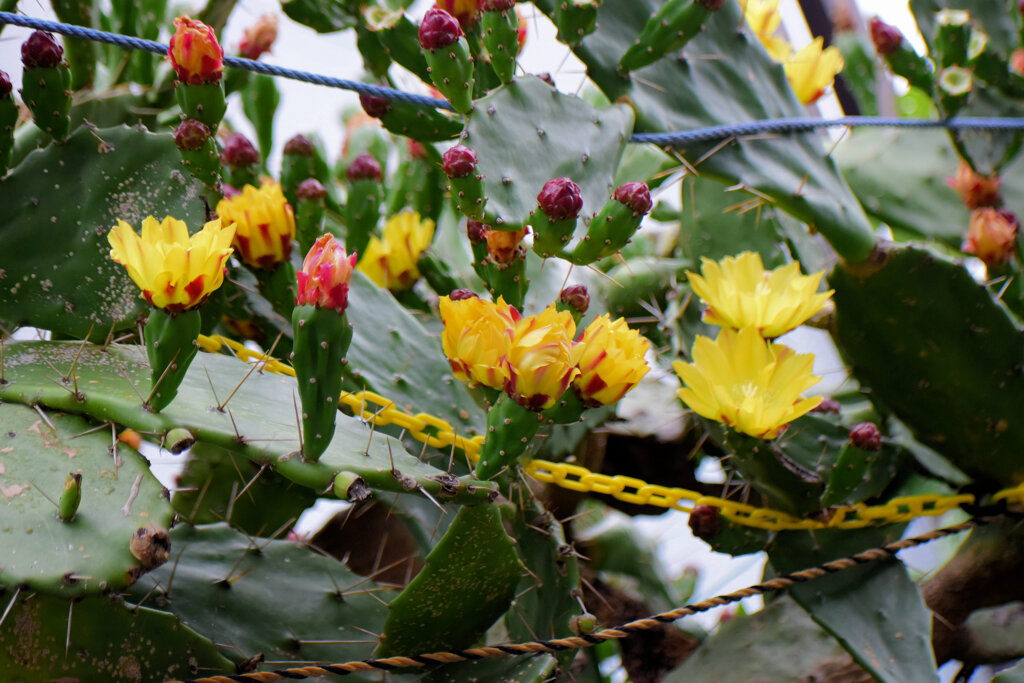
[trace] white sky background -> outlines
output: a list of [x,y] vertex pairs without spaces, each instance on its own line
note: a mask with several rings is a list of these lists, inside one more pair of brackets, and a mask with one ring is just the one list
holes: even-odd
[[[363,70],[353,31],[324,35],[286,19],[275,0],[240,0],[221,38],[228,54],[235,54],[243,31],[264,13],[274,13],[280,16],[279,35],[271,54],[261,57],[265,62],[340,78],[358,80]],[[694,599],[700,599],[760,581],[763,564],[763,556],[732,557],[709,552],[705,543],[691,537],[684,514],[671,512],[657,518],[637,518],[637,527],[656,545],[670,576],[678,576],[686,565],[697,565],[702,572]],[[275,148],[269,168],[278,169],[282,144],[294,134],[315,132],[324,140],[331,163],[337,158],[343,139],[342,110],[359,105],[354,93],[278,78],[278,86],[282,96],[276,119]],[[529,4],[522,7],[528,22],[528,41],[519,63],[527,73],[551,72],[562,92],[576,93],[585,80],[584,68],[556,38],[554,27]],[[789,343],[817,353],[815,371],[825,379],[818,389],[828,392],[843,379],[843,366],[827,338],[823,340],[816,330],[807,330],[787,339]],[[921,53],[924,49],[906,1],[858,0],[865,21],[874,15],[898,26]],[[6,27],[0,37],[0,68],[10,74],[16,89],[21,85],[20,45],[31,31],[17,27]],[[783,0],[780,6],[789,38],[797,50],[811,40],[796,0]],[[33,17],[55,19],[48,4],[37,0],[21,0],[18,10]],[[254,139],[250,125],[243,115],[236,96],[229,101],[228,118],[234,126]],[[828,119],[842,114],[834,97],[826,97],[819,103],[820,114]],[[403,89],[426,92],[419,80],[412,76],[398,84]],[[431,0],[418,0],[412,11],[418,17],[432,4]],[[716,623],[720,612],[700,616],[705,626]],[[755,609],[761,602],[756,598],[746,609]],[[334,509],[316,515],[325,519]],[[199,2],[181,3],[198,8]]]

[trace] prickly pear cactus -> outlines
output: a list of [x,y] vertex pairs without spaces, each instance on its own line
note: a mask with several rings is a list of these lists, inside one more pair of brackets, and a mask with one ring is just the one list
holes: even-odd
[[[707,597],[751,562],[763,580],[896,540],[914,517],[1020,511],[1024,464],[1020,423],[1024,262],[1017,217],[1019,130],[734,134],[729,125],[819,115],[841,65],[837,48],[792,44],[779,32],[776,2],[697,0],[444,1],[436,7],[294,0],[253,23],[230,3],[212,3],[193,19],[172,16],[166,3],[115,3],[102,14],[63,0],[53,7],[61,20],[177,45],[160,55],[86,41],[6,31],[0,62],[0,670],[15,680],[164,681],[247,674],[392,656],[423,665],[422,654],[528,641],[536,654],[387,670],[392,681],[827,680],[843,675],[894,682],[934,680],[945,661],[1009,665],[1019,653],[993,643],[991,606],[1012,611],[1024,562],[1014,521],[992,524],[960,549],[952,538],[911,570],[893,557],[803,582],[783,598],[675,626],[665,616],[602,640],[590,634]],[[1009,0],[986,3],[911,2],[927,51],[919,55],[885,16],[835,25],[847,61],[844,113],[899,110],[929,117],[1019,116],[1024,95],[1020,9]],[[293,92],[274,77],[225,65],[223,55],[297,64],[287,46],[321,39],[359,49],[336,76],[447,98],[450,108],[365,94],[337,118],[310,84]],[[575,65],[540,75],[529,67],[570,52],[583,64],[586,81],[566,87]],[[640,144],[633,135],[724,127],[720,135]],[[304,131],[289,112],[298,107],[326,112]],[[265,203],[241,187],[259,180],[272,186]],[[894,93],[885,70],[909,79],[910,93]],[[595,645],[583,652],[558,641],[573,635]],[[242,209],[216,211],[225,197]]]

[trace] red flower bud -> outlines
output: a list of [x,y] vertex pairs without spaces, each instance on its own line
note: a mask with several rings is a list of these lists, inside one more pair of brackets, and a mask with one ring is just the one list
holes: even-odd
[[382,178],[382,173],[380,164],[372,154],[368,152],[364,152],[356,157],[349,166],[346,172],[347,177],[350,182],[355,182],[359,180],[372,180],[380,182]]
[[445,152],[442,158],[442,168],[447,177],[452,178],[459,178],[468,176],[475,172],[477,163],[477,156],[473,150],[462,145],[456,145]]
[[615,190],[613,198],[628,207],[633,211],[634,216],[644,215],[649,212],[653,205],[647,184],[643,182],[631,182],[624,184]]
[[449,295],[449,299],[452,301],[467,300],[465,299],[479,298],[477,294],[467,289],[461,288],[452,291]]
[[467,219],[467,235],[471,244],[479,244],[485,241],[487,233],[491,230],[490,226],[472,219]]
[[177,128],[174,135],[174,142],[179,149],[187,151],[193,151],[201,149],[212,135],[210,128],[200,121],[196,119],[185,119]]
[[717,11],[721,8],[724,3],[724,0],[696,0],[697,4],[701,5],[707,9],[712,12]]
[[299,200],[318,200],[323,199],[326,195],[326,187],[315,178],[308,178],[300,183],[296,190],[296,195]]
[[383,118],[392,108],[390,100],[384,97],[364,94],[359,94],[359,100],[361,105],[366,114],[377,119]]
[[537,74],[538,78],[553,88],[556,88],[556,84],[550,72],[544,72]]
[[226,165],[234,167],[241,167],[254,165],[259,163],[260,159],[259,154],[256,149],[248,138],[242,134],[238,133],[234,133],[228,139],[225,144],[220,156],[222,162]]
[[720,511],[714,507],[706,505],[698,505],[692,509],[689,515],[688,523],[694,536],[703,540],[708,541],[720,533],[722,526]]
[[308,138],[301,134],[297,134],[288,140],[285,144],[283,150],[284,155],[292,154],[309,157],[314,155],[314,148],[312,143]]
[[1015,215],[1008,211],[986,207],[971,211],[968,235],[962,246],[962,251],[975,255],[991,267],[1005,264],[1009,261],[1015,249],[1016,236],[1019,228],[1019,222]]
[[0,99],[8,97],[12,91],[13,87],[8,74],[0,69]]
[[577,218],[582,207],[582,200],[581,191],[578,185],[568,178],[558,178],[547,181],[538,195],[537,200],[540,207],[550,220],[557,221]]
[[867,422],[854,426],[850,431],[850,443],[854,446],[863,450],[870,451],[879,451],[882,446],[882,437],[877,425]]
[[414,159],[421,160],[427,157],[426,149],[423,144],[410,138],[407,138],[408,149],[410,156]]
[[560,301],[564,304],[568,305],[581,315],[587,312],[590,301],[590,296],[587,287],[581,284],[577,284],[564,288],[560,293]]
[[60,64],[63,58],[63,49],[51,33],[35,30],[21,46],[22,63],[25,68],[51,68]]
[[457,41],[463,36],[463,32],[458,21],[450,14],[442,9],[435,7],[427,11],[419,27],[418,35],[420,44],[423,49],[438,49],[446,47]]
[[883,56],[896,52],[903,43],[904,37],[897,27],[882,22],[878,17],[873,17],[869,23],[869,29],[872,41],[878,54]]

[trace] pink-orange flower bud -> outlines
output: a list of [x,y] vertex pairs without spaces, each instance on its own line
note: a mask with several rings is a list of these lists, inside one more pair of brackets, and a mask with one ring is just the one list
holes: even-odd
[[975,172],[966,161],[960,160],[955,177],[947,179],[946,183],[959,194],[965,205],[971,210],[983,207],[998,207],[1001,203],[1001,179],[995,174],[984,176]]
[[313,305],[319,308],[331,308],[343,315],[346,310],[350,279],[357,260],[357,254],[348,255],[343,246],[329,233],[318,238],[304,260],[302,268],[297,274],[298,293],[296,299],[296,305]]
[[969,230],[967,238],[962,247],[963,252],[975,255],[989,266],[999,266],[1008,262],[1013,253],[1019,223],[1016,217],[1010,212],[987,207],[974,210],[971,214]]
[[224,53],[212,28],[200,21],[184,16],[175,19],[174,23],[176,30],[170,41],[168,54],[179,81],[190,84],[218,83],[222,78]]
[[525,229],[516,231],[492,230],[485,232],[488,254],[495,263],[503,264],[512,262],[518,254],[520,244],[526,233]]
[[239,52],[243,57],[254,60],[258,59],[263,53],[269,52],[277,37],[278,29],[278,17],[273,14],[264,14],[249,28],[245,30],[244,35],[239,47]]

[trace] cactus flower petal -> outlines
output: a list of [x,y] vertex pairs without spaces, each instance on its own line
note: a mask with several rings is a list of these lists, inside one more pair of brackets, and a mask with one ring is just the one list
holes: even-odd
[[461,290],[440,298],[440,311],[444,327],[442,346],[455,376],[461,380],[498,389],[503,388],[508,377],[508,372],[502,361],[508,351],[516,324],[520,317],[515,308],[509,305],[500,296],[496,303],[489,302],[474,296],[469,296]]
[[422,221],[418,212],[403,211],[388,220],[383,231],[383,238],[372,237],[359,264],[358,268],[379,286],[393,290],[404,290],[412,286],[419,278],[418,262],[421,255],[432,242],[434,233],[434,221],[427,219]]
[[212,28],[200,21],[184,16],[175,19],[174,23],[176,30],[170,41],[168,55],[179,80],[185,83],[198,84],[219,82],[222,78],[224,53]]
[[235,246],[241,259],[252,268],[270,269],[289,259],[296,230],[294,211],[287,201],[279,184],[268,180],[258,189],[250,185],[245,186],[240,195],[221,200],[217,207],[218,216],[224,224],[235,224]]
[[516,325],[504,364],[508,372],[508,379],[505,384],[505,391],[521,405],[532,410],[540,411],[552,407],[580,373],[573,358],[572,340],[575,334],[575,323],[569,311],[558,311],[553,303],[540,314],[521,319]]
[[843,68],[844,62],[839,49],[833,46],[823,49],[823,39],[819,37],[800,50],[789,57],[784,66],[788,80],[799,100],[804,104],[810,104],[816,101],[832,83],[835,77]]
[[150,216],[143,221],[141,237],[126,221],[120,220],[108,234],[111,259],[125,266],[130,277],[142,291],[142,296],[152,305],[172,314],[197,307],[223,282],[225,264],[232,251],[231,243],[235,230],[233,226],[222,227],[221,220],[207,222],[202,230],[190,237],[185,222],[168,216],[161,222]]
[[608,314],[604,314],[593,321],[583,332],[580,339],[573,345],[573,357],[581,374],[574,380],[573,386],[586,405],[609,405],[617,402],[645,376],[649,369],[644,357],[649,347],[649,341],[641,336],[636,330],[630,330],[623,318],[612,320]]
[[745,252],[736,257],[727,257],[718,263],[706,258],[702,262],[702,275],[687,273],[692,289],[708,306],[704,314],[705,322],[739,330],[752,325],[766,338],[775,338],[795,328],[817,313],[832,295],[832,290],[821,292],[817,291],[823,272],[805,276],[800,274],[800,265],[795,262],[771,271],[765,271],[759,253]]
[[822,397],[802,398],[800,394],[820,380],[812,374],[813,354],[797,354],[787,347],[765,341],[754,327],[746,327],[738,332],[727,328],[722,330],[716,340],[699,335],[693,347],[693,363],[676,362],[672,365],[685,386],[678,391],[679,398],[695,412],[706,418],[724,423],[735,430],[758,438],[771,439],[779,435],[788,423],[810,411],[821,402]]

